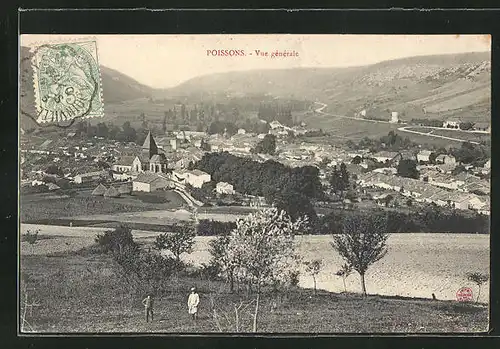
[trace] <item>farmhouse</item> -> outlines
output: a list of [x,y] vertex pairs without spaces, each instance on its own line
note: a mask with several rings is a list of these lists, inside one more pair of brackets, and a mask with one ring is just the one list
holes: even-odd
[[104,176],[106,174],[102,171],[95,171],[97,172],[92,172],[81,174],[79,174],[74,177],[74,182],[79,184],[91,182],[99,179]]
[[428,163],[430,160],[430,156],[432,153],[431,151],[427,150],[421,150],[417,155],[417,162],[420,163]]
[[135,157],[131,156],[122,156],[116,163],[112,165],[112,170],[123,173],[126,172],[130,172],[132,169],[132,165],[135,159]]
[[474,129],[480,131],[491,132],[491,125],[489,123],[479,122],[474,124]]
[[218,182],[216,185],[215,191],[220,194],[229,194],[231,195],[235,193],[235,191],[233,187],[234,186],[230,184],[225,182]]
[[399,154],[396,152],[392,152],[382,151],[372,155],[372,159],[373,158],[379,162],[385,162],[391,160],[397,156]]
[[444,164],[449,165],[456,164],[456,160],[454,156],[442,154],[436,157],[436,163],[440,164]]
[[194,170],[190,171],[181,169],[182,170],[174,170],[172,174],[172,178],[182,184],[189,184],[196,188],[200,188],[203,184],[211,181],[211,177],[210,174],[204,172],[199,170]]
[[446,128],[453,128],[458,129],[460,124],[460,120],[456,119],[450,119],[443,122],[443,127]]
[[155,173],[142,173],[137,176],[137,178],[133,180],[132,185],[132,191],[152,192],[160,189],[169,188],[172,186],[170,182],[167,178],[163,177],[163,175]]

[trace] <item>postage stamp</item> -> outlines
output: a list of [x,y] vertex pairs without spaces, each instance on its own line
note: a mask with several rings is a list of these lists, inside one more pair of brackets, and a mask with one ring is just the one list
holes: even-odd
[[47,123],[65,121],[69,121],[76,118],[90,118],[103,116],[102,88],[97,53],[97,46],[95,41],[85,41],[81,42],[73,42],[41,45],[33,49],[32,65],[34,74],[33,81],[38,123]]

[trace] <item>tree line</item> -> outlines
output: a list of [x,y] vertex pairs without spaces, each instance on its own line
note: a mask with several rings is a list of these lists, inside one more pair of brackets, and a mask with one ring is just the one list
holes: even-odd
[[319,179],[319,171],[317,167],[309,166],[291,168],[272,160],[261,163],[247,158],[238,157],[227,152],[221,153],[209,153],[204,155],[202,159],[194,164],[194,168],[201,170],[210,174],[213,180],[217,182],[226,182],[232,184],[235,190],[243,194],[265,197],[267,202],[276,204],[281,207],[286,207],[289,214],[294,217],[301,213],[310,215],[312,219],[315,215],[310,199],[322,198],[324,194],[322,185]]

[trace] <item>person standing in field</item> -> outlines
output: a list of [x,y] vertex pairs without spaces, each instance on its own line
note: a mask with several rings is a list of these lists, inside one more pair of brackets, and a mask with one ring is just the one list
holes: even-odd
[[150,296],[152,295],[148,295],[142,302],[145,308],[145,314],[146,322],[149,322],[149,315],[151,315],[151,321],[153,321],[153,298]]
[[195,287],[191,287],[191,292],[188,298],[188,313],[192,316],[193,320],[196,320],[197,318],[198,307],[200,299]]

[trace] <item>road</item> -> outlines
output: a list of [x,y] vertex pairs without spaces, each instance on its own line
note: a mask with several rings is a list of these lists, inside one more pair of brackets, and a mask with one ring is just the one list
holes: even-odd
[[[316,109],[315,108],[315,112],[320,114],[332,116],[339,118],[349,119],[367,122],[377,123],[386,124],[395,124],[388,121],[376,120],[368,119],[357,117],[352,117],[343,115],[328,113],[323,111],[327,106],[327,104],[320,102],[314,102],[321,105],[321,107]],[[405,123],[399,123],[402,124],[407,124]]]
[[[448,140],[455,141],[463,143],[465,142],[469,142],[473,144],[481,144],[478,142],[450,137],[438,135],[432,133],[433,131],[428,132],[428,133],[411,130],[407,128],[412,126],[404,126],[406,127],[402,127],[398,128],[398,131],[411,133],[426,136],[440,138]],[[436,128],[439,129],[441,128]]]
[[[464,142],[469,142],[473,144],[481,144],[478,142],[465,140],[463,139],[437,135],[430,133],[421,132],[407,129],[413,126],[404,126],[398,128],[398,131],[416,134],[431,137],[440,138],[448,140],[455,141],[463,143]],[[327,104],[320,102],[314,102],[321,105],[321,107],[314,110],[316,113],[342,118],[351,119],[361,121],[377,123],[393,124],[392,122],[386,121],[373,120],[356,117],[349,117],[349,116],[327,113],[323,111],[327,106]],[[465,131],[461,130],[460,132],[481,133],[488,133],[485,131]],[[425,126],[426,128],[437,129],[443,129],[445,128],[433,127],[429,127]],[[401,123],[399,124],[408,125],[405,123]],[[450,130],[449,128],[444,130]]]

